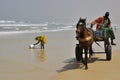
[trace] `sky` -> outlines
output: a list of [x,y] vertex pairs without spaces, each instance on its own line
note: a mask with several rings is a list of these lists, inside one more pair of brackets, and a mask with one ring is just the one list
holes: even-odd
[[68,23],[76,23],[78,21],[80,17],[83,18],[87,18],[87,22],[90,22],[96,18],[104,15],[106,11],[108,11],[110,12],[110,16],[112,23],[116,24],[120,24],[120,20],[119,16],[120,12],[119,7],[120,9],[120,0],[0,0],[0,20],[13,20],[18,21],[31,22],[35,23],[48,22]]

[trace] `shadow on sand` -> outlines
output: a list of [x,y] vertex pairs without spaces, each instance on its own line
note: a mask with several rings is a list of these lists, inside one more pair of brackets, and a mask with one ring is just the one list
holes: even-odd
[[[69,59],[68,59],[64,61],[65,64],[66,65],[61,68],[63,69],[56,70],[58,73],[61,72],[74,69],[84,69],[84,64],[80,61],[76,61],[76,59],[75,58],[71,58]],[[98,57],[92,57],[92,58],[88,60],[88,64],[91,63],[93,63],[97,61],[106,61],[106,59],[101,59]]]

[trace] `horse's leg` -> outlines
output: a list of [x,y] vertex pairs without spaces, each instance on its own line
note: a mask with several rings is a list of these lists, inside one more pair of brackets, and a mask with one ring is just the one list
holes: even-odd
[[85,69],[88,69],[88,64],[87,66],[88,61],[87,63],[88,59],[87,55],[88,53],[88,48],[86,46],[85,51],[85,59],[84,66],[85,64]]
[[89,58],[91,58],[91,57],[93,54],[92,44],[89,49],[89,55],[90,53]]
[[84,48],[80,47],[80,57],[82,63],[83,61],[83,49]]

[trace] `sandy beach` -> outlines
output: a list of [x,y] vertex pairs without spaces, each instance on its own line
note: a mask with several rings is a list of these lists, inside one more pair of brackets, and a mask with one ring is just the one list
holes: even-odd
[[[116,46],[112,46],[112,60],[110,61],[106,61],[105,54],[94,54],[92,57],[91,61],[89,61],[88,65],[89,69],[88,70],[84,70],[84,68],[81,63],[77,63],[75,59],[75,47],[77,42],[75,38],[75,31],[73,30],[68,30],[64,31],[51,32],[35,33],[30,33],[10,34],[6,34],[0,35],[0,42],[1,46],[0,47],[0,80],[47,80],[119,80],[120,78],[119,74],[120,74],[119,70],[120,66],[120,62],[119,58],[120,54],[120,46],[119,42],[120,38],[119,34],[120,32],[118,32],[119,30],[115,32],[116,36],[116,40],[114,41],[118,44]],[[29,45],[37,42],[34,39],[34,38],[39,35],[46,35],[47,37],[47,43],[44,50],[42,49],[38,46],[37,45],[35,49],[29,49]],[[94,44],[94,50],[103,50],[103,48],[99,48],[98,46]]]

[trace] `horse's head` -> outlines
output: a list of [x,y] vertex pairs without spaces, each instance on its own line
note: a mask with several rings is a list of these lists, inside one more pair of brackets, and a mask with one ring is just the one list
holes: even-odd
[[80,33],[84,31],[86,27],[86,19],[87,18],[83,19],[80,18],[76,26],[78,32]]

